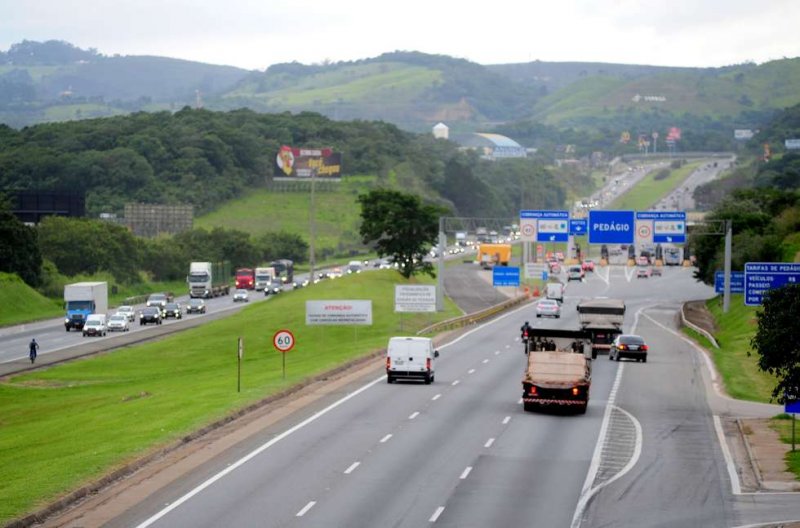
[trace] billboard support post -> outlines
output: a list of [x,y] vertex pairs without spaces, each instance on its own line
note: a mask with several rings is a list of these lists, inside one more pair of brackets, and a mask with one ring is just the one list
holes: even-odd
[[724,254],[724,274],[723,307],[723,313],[728,313],[730,306],[731,274],[732,237],[732,220],[728,219],[726,222],[726,228]]
[[440,217],[439,222],[438,258],[438,266],[436,298],[436,310],[440,312],[444,310],[443,302],[444,282],[444,256],[446,249],[446,235],[444,231],[445,227],[445,217]]

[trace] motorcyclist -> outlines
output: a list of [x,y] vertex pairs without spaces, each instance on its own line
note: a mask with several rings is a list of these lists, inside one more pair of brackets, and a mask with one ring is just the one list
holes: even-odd
[[525,321],[520,330],[521,332],[521,340],[524,347],[524,351],[527,355],[528,351],[528,346],[531,327],[528,321]]

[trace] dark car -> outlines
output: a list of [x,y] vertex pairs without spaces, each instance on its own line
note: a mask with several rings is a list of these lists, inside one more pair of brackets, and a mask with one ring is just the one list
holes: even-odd
[[643,338],[637,335],[627,334],[620,334],[613,341],[609,354],[609,359],[618,361],[622,358],[627,357],[642,362],[647,362],[648,347]]
[[139,324],[141,325],[150,324],[148,323],[162,324],[162,313],[159,307],[146,307],[142,309],[139,315]]
[[189,300],[186,310],[186,313],[206,313],[206,307],[205,303],[203,299],[197,298],[193,298]]
[[165,319],[168,318],[173,317],[177,319],[182,319],[182,311],[181,307],[179,303],[171,302],[166,304],[163,311],[163,316]]

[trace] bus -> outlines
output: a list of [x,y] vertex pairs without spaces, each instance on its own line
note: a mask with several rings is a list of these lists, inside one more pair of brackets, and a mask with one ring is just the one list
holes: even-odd
[[274,268],[276,276],[280,278],[282,283],[289,284],[293,282],[293,261],[288,259],[279,259],[270,263],[270,266]]

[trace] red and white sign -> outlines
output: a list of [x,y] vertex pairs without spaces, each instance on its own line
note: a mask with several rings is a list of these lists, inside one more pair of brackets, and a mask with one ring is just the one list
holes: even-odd
[[536,219],[520,219],[520,240],[525,241],[536,241]]
[[635,224],[636,232],[636,238],[637,242],[642,243],[652,243],[653,239],[653,224],[652,220],[637,220]]
[[306,302],[306,325],[372,325],[372,300],[310,300]]
[[275,333],[273,337],[273,344],[276,349],[281,352],[285,353],[289,351],[293,348],[295,344],[295,340],[294,336],[291,331],[284,329]]

